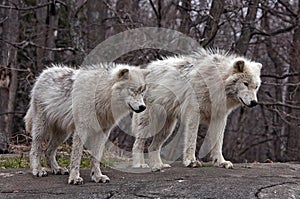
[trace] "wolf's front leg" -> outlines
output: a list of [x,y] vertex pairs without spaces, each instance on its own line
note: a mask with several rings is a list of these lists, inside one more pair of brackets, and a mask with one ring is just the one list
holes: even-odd
[[146,130],[149,125],[147,126],[149,119],[149,110],[147,109],[143,112],[138,114],[134,113],[132,119],[132,132],[135,137],[135,141],[133,145],[132,152],[132,167],[135,168],[149,168],[148,164],[145,163],[144,154],[145,143],[147,139],[147,136],[149,132]]
[[225,114],[222,118],[222,115],[218,115],[218,117],[212,117],[209,126],[207,133],[207,134],[202,145],[200,149],[199,156],[201,157],[205,157],[210,151],[210,157],[211,155],[213,165],[215,166],[227,168],[233,168],[233,164],[229,161],[225,160],[222,154],[222,149],[224,133],[225,128],[226,124],[227,117]]
[[144,148],[146,139],[142,138],[136,137],[136,139],[133,146],[132,151],[133,162],[132,165],[133,168],[147,168],[149,167],[148,164],[145,163],[144,154]]
[[69,184],[73,184],[77,185],[79,184],[83,184],[83,180],[80,176],[79,169],[80,169],[80,165],[82,154],[83,148],[83,144],[81,139],[77,132],[75,132],[73,136],[72,150],[71,154],[70,171],[68,182]]
[[233,168],[233,164],[229,161],[226,161],[223,156],[222,153],[222,147],[223,143],[224,131],[222,131],[220,136],[219,139],[217,139],[216,145],[214,147],[211,152],[212,161],[214,165],[214,166],[223,167],[227,169]]

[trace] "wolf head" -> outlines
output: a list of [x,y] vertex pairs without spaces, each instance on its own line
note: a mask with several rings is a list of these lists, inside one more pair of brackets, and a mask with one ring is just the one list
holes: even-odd
[[114,98],[118,100],[118,108],[122,109],[126,109],[130,111],[135,111],[133,112],[139,113],[145,110],[146,108],[143,97],[147,87],[146,86],[145,80],[144,76],[145,74],[142,69],[135,68],[131,67],[120,67],[115,70],[117,70],[114,75],[116,80],[116,82],[113,87],[113,94]]
[[248,60],[241,59],[239,60],[235,60],[232,67],[231,74],[226,81],[226,88],[227,100],[234,102],[237,104],[239,103],[243,105],[248,107],[252,107],[256,106],[258,102],[257,97],[257,93],[261,84],[260,76],[260,72],[262,67],[262,64],[255,62],[248,61]]

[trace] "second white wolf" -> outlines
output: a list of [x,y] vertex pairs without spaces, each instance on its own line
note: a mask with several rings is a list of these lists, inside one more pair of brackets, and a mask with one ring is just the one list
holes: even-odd
[[225,160],[222,153],[223,136],[227,118],[231,111],[241,105],[252,107],[257,104],[257,92],[261,84],[260,73],[262,66],[261,64],[234,54],[230,54],[217,50],[216,51],[201,49],[194,54],[187,56],[181,56],[169,57],[162,60],[154,61],[147,65],[146,67],[150,72],[145,81],[150,85],[145,98],[148,109],[140,114],[134,114],[132,128],[136,138],[133,148],[133,167],[147,167],[144,158],[144,145],[147,138],[153,135],[153,140],[148,149],[149,153],[149,164],[152,170],[159,170],[170,165],[163,163],[160,156],[161,149],[163,144],[171,134],[178,120],[180,120],[180,128],[184,133],[184,141],[183,161],[185,166],[197,167],[201,165],[195,156],[198,127],[200,123],[208,124],[208,130],[206,138],[200,152],[202,157],[210,152],[214,165],[232,169],[233,165],[230,161]]

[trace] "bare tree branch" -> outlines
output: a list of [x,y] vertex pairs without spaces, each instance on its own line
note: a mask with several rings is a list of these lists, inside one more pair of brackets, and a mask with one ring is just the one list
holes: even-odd
[[156,9],[154,4],[152,0],[149,0],[151,6],[154,11],[155,14],[157,18],[157,23],[158,27],[161,27],[161,0],[158,0],[158,8]]
[[271,138],[267,138],[269,139],[265,139],[257,142],[250,145],[245,148],[241,152],[240,151],[238,156],[241,156],[245,153],[250,149],[254,147],[255,146],[268,142],[274,140]]
[[288,77],[297,76],[299,76],[300,74],[300,72],[296,72],[298,73],[287,73],[282,75],[270,74],[262,74],[261,77],[273,78],[280,79],[284,79]]
[[294,17],[297,17],[297,14],[288,6],[289,2],[286,1],[288,0],[279,0],[278,2],[285,7],[287,11],[291,13]]
[[264,102],[259,102],[258,104],[266,106],[282,106],[291,108],[296,109],[300,109],[300,106],[297,106],[284,103],[280,102],[270,102],[272,103]]
[[252,34],[253,35],[271,36],[275,36],[281,34],[286,33],[291,31],[297,27],[297,25],[291,25],[291,26],[284,28],[272,31],[273,32],[265,32],[261,30],[256,29]]
[[24,112],[19,112],[15,111],[17,112],[6,112],[0,113],[0,117],[2,115],[10,115],[8,114],[13,115],[18,114],[22,114],[22,115],[26,113]]
[[[124,20],[122,18],[118,13],[116,10],[117,9],[114,9],[112,5],[110,5],[107,1],[103,1],[103,2],[107,7],[109,9],[112,11],[113,11],[113,12],[117,17],[122,25],[123,23],[124,25]],[[128,30],[128,27],[127,28]]]
[[0,21],[0,24],[4,23],[8,18],[7,15],[5,18]]
[[224,6],[225,2],[224,0],[214,0],[212,3],[211,9],[210,11],[208,20],[204,29],[203,37],[204,39],[201,43],[204,47],[211,46],[213,46],[213,42],[212,42],[216,35],[219,29],[219,22],[222,14],[224,10]]
[[17,43],[10,42],[2,39],[0,39],[0,41],[2,41],[11,45],[14,47],[18,48],[19,49],[23,49],[28,46],[32,46],[46,50],[53,51],[70,51],[75,52],[76,50],[75,48],[69,47],[53,48],[51,48],[43,46],[38,45],[33,42],[29,41],[24,41]]
[[8,6],[0,4],[0,8],[7,9],[13,9],[23,11],[27,11],[41,8],[52,4],[54,2],[52,1],[49,2],[44,4],[42,4],[35,6],[23,7],[19,7],[16,5]]

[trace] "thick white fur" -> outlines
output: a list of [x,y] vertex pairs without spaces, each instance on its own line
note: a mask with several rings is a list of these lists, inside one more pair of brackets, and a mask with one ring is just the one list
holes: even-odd
[[241,104],[251,107],[256,105],[257,99],[257,92],[261,83],[260,76],[261,64],[234,54],[230,54],[217,50],[208,50],[200,49],[199,51],[189,56],[182,56],[170,57],[163,60],[154,61],[146,67],[150,72],[146,77],[146,81],[149,86],[146,97],[147,110],[140,114],[134,114],[132,128],[136,138],[133,148],[133,167],[148,167],[145,163],[143,151],[146,138],[154,135],[152,143],[148,149],[150,158],[149,163],[152,170],[159,170],[170,165],[163,163],[160,156],[161,148],[163,144],[171,134],[178,120],[184,132],[184,142],[183,161],[184,165],[194,167],[201,166],[201,162],[197,161],[195,156],[197,132],[200,123],[207,124],[209,128],[205,139],[200,151],[200,157],[203,157],[210,152],[214,165],[229,168],[233,167],[232,163],[224,159],[222,152],[223,136],[226,124],[227,117],[231,111]]
[[24,119],[26,124],[26,130],[32,133],[32,147],[30,153],[30,161],[33,175],[38,176],[46,176],[47,172],[41,167],[40,160],[43,151],[42,146],[43,141],[49,137],[49,144],[45,152],[46,160],[48,165],[54,174],[68,174],[68,169],[59,167],[55,158],[57,147],[62,144],[74,131],[70,169],[70,173],[68,183],[73,184],[82,184],[83,180],[80,176],[79,170],[83,147],[84,146],[91,151],[92,157],[92,162],[91,177],[94,182],[106,182],[110,179],[101,173],[100,166],[100,162],[104,146],[110,131],[116,122],[131,111],[141,112],[146,108],[143,99],[143,93],[146,88],[143,70],[125,65],[114,65],[103,64],[83,68],[76,70],[63,66],[54,66],[45,70],[38,78],[32,90],[30,105],[29,109]]

